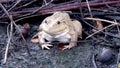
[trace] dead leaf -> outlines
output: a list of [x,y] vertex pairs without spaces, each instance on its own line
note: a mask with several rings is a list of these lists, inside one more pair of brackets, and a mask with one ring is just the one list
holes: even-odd
[[40,42],[39,41],[38,38],[33,38],[32,37],[31,42],[36,43]]
[[[102,29],[103,29],[103,25],[101,21],[95,20],[92,21],[94,22],[96,27],[97,27],[98,30]],[[98,31],[95,29],[91,30],[94,32]]]
[[58,48],[61,50],[65,49],[64,48],[64,44],[62,43],[60,43]]
[[23,23],[23,27],[28,30],[29,28],[30,30],[30,26],[29,23],[25,23],[24,25]]

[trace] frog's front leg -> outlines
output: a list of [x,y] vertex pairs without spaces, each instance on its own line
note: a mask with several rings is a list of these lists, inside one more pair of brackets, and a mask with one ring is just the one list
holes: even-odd
[[71,38],[71,40],[69,44],[69,45],[64,46],[63,50],[68,49],[70,49],[77,45],[77,40],[78,36],[76,32],[72,32],[74,33],[70,34]]
[[39,42],[41,45],[42,50],[43,49],[47,48],[45,49],[50,49],[49,46],[53,46],[54,45],[48,44],[52,42],[47,42],[45,41],[45,37],[43,33],[41,32],[38,33]]

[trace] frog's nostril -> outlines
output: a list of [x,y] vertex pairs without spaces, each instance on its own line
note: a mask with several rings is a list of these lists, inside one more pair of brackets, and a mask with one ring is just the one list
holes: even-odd
[[60,24],[60,21],[58,21],[57,24]]
[[71,41],[70,37],[68,40],[69,41]]

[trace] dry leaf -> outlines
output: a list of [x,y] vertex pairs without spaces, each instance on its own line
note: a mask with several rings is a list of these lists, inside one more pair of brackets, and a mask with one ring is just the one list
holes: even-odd
[[33,38],[32,37],[31,42],[35,43],[39,43],[37,42],[39,41],[38,38]]
[[[101,21],[96,20],[92,21],[96,24],[95,25],[97,28],[99,30],[103,28],[103,25]],[[98,31],[94,29],[91,31],[95,32]]]
[[62,43],[60,43],[58,48],[61,50],[65,49],[64,48],[64,44]]
[[23,27],[28,30],[29,28],[30,30],[30,25],[28,23],[24,23],[26,24],[23,24]]
[[101,21],[96,20],[95,22],[98,29],[99,30],[103,28],[103,25]]

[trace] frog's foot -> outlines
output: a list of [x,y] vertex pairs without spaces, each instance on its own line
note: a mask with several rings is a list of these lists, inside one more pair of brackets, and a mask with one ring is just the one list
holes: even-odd
[[65,45],[63,49],[61,50],[70,49],[74,47],[74,46],[69,45]]
[[49,47],[54,45],[48,44],[42,44],[41,47],[43,49],[51,49]]

